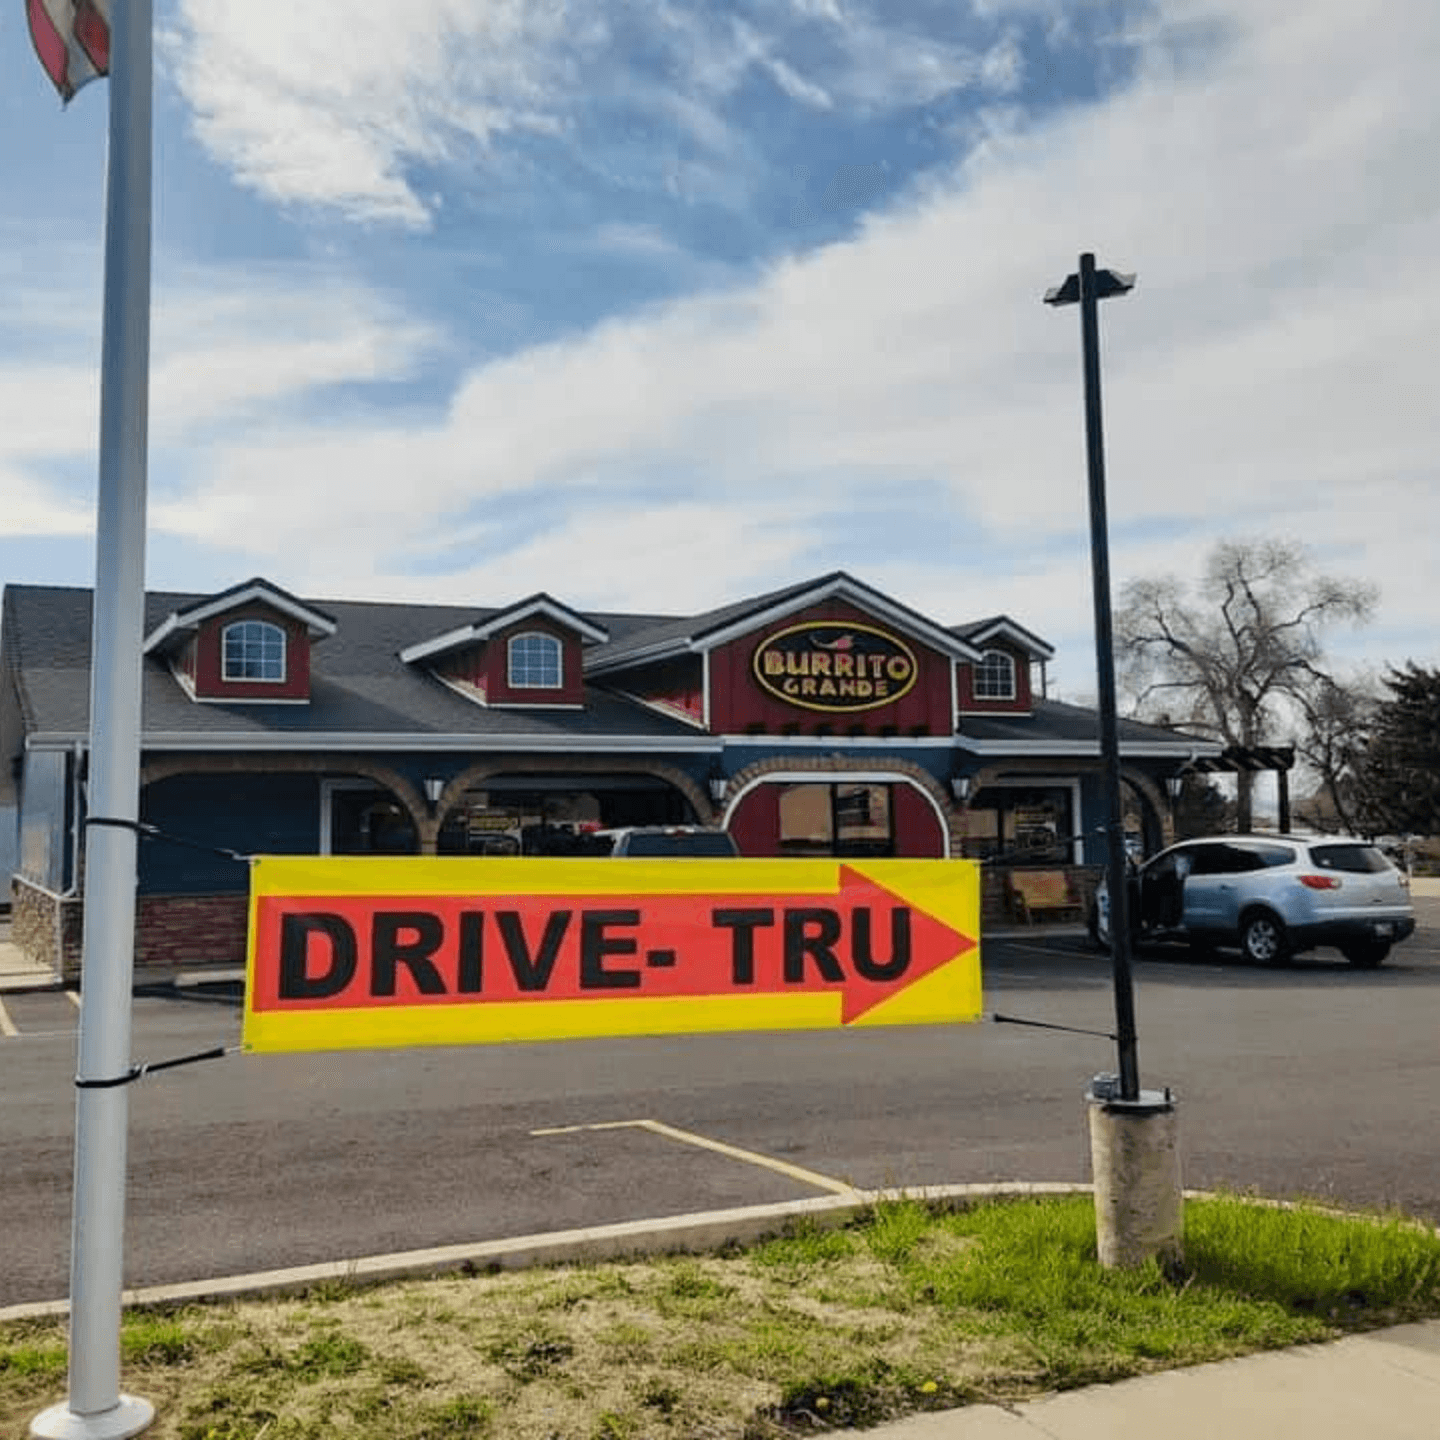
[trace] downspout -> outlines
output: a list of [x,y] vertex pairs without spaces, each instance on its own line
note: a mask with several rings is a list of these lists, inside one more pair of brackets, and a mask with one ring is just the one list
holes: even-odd
[[64,936],[63,919],[65,902],[77,899],[80,893],[82,824],[81,819],[81,763],[84,753],[84,743],[77,740],[72,744],[72,797],[70,822],[71,872],[70,882],[58,895],[55,910],[55,952],[57,974],[64,979]]

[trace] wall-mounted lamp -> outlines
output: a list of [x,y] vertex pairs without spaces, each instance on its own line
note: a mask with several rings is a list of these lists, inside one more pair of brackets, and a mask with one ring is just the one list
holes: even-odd
[[710,795],[713,801],[718,804],[724,800],[729,784],[728,778],[722,773],[714,769],[710,774],[707,782]]
[[438,804],[447,782],[441,777],[428,777],[423,781],[424,791],[428,801],[432,806]]
[[1165,781],[1166,788],[1170,799],[1173,804],[1178,802],[1182,794],[1187,773],[1183,771],[1174,775],[1168,776]]
[[969,775],[958,775],[950,777],[950,786],[952,794],[956,802],[963,805],[967,802],[971,792],[973,781],[973,777]]

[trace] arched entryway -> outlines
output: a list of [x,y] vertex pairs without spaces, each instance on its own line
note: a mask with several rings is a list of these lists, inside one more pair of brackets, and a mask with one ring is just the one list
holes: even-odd
[[723,821],[744,856],[867,858],[945,858],[950,854],[949,828],[942,798],[914,776],[886,771],[836,772],[768,773],[738,787],[725,808]]

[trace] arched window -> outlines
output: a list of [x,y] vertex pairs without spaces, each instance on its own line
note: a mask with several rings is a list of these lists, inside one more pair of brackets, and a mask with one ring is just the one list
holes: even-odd
[[271,623],[255,620],[243,620],[224,627],[222,646],[222,674],[225,681],[283,682],[286,677],[286,636],[284,630]]
[[1002,650],[992,649],[984,652],[981,662],[976,668],[974,676],[975,684],[974,694],[977,699],[1005,700],[1014,699],[1016,695],[1015,661],[1011,655]]
[[535,688],[558,689],[562,687],[562,657],[560,641],[554,636],[539,632],[526,632],[510,638],[508,650],[508,683],[513,688]]

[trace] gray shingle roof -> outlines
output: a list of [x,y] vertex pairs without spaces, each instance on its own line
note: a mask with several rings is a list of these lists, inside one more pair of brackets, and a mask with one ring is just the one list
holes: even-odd
[[[410,644],[501,611],[470,607],[326,600],[316,607],[336,622],[337,633],[313,644],[309,705],[190,701],[161,658],[146,658],[143,673],[143,725],[147,736],[294,736],[299,744],[308,735],[504,737],[508,740],[619,737],[695,743],[696,729],[597,687],[587,687],[584,710],[486,708],[467,700],[419,667],[401,663],[398,652]],[[83,735],[88,731],[91,593],[85,589],[25,585],[6,587],[2,646],[17,675],[20,703],[27,730],[50,735]],[[145,630],[151,631],[171,614],[191,607],[208,597],[156,591],[146,597]],[[613,633],[632,618],[648,624],[653,617],[621,617],[618,627],[607,615],[588,617]]]
[[[959,739],[962,746],[967,739],[978,741],[981,745],[1031,742],[1049,744],[1058,747],[1099,745],[1099,716],[1097,711],[1047,699],[1036,699],[1029,715],[966,715],[962,718]],[[1218,753],[1220,747],[1210,740],[1123,718],[1117,724],[1121,746],[1157,744],[1176,747],[1177,752],[1192,746],[1203,754]]]
[[595,647],[589,654],[587,662],[590,666],[612,666],[630,657],[701,637],[744,619],[747,615],[764,611],[843,575],[839,571],[726,605],[695,616],[654,618],[648,625],[630,627],[624,633],[611,626],[611,639],[608,644]]

